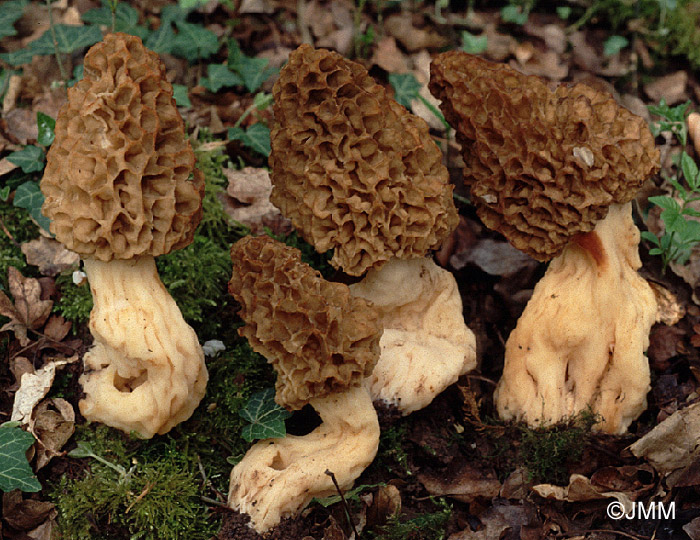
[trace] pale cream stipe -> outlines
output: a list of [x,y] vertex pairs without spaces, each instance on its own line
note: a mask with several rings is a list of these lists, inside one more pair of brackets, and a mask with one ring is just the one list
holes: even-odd
[[283,438],[263,440],[255,444],[232,470],[227,504],[232,508],[250,516],[252,528],[261,533],[275,526],[285,517],[297,515],[314,497],[325,497],[338,493],[327,471],[333,472],[341,490],[347,490],[375,457],[379,441],[379,423],[370,397],[365,387],[352,387],[344,391],[319,398],[311,399],[310,404],[322,418],[322,424],[309,434],[302,436],[287,435]]
[[101,422],[127,432],[135,431],[143,438],[165,433],[177,424],[189,418],[204,395],[208,377],[204,361],[204,354],[193,329],[185,322],[176,304],[160,281],[153,257],[145,256],[136,259],[105,262],[89,259],[84,262],[94,301],[90,319],[90,330],[94,337],[94,346],[84,355],[85,373],[80,380],[86,396],[79,404],[80,410],[87,420]]
[[536,286],[533,295],[506,344],[504,373],[494,396],[501,418],[523,420],[533,426],[556,423],[589,407],[604,419],[595,428],[608,433],[623,433],[646,407],[646,397],[650,383],[650,370],[644,353],[649,343],[649,331],[655,320],[657,307],[652,289],[636,270],[642,266],[638,253],[639,233],[631,216],[631,202],[623,205],[612,205],[606,218],[598,223],[594,231],[574,240],[551,263],[545,275]]
[[378,270],[372,269],[362,281],[350,286],[352,294],[370,301],[380,313],[380,324],[385,328],[380,341],[381,354],[376,366],[366,382],[374,399],[396,406],[405,415],[425,407],[442,391],[476,366],[476,341],[473,333],[464,323],[461,298],[454,276],[427,258],[407,259],[392,259]]

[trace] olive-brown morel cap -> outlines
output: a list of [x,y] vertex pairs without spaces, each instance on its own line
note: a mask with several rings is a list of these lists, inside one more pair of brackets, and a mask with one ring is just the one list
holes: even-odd
[[246,337],[254,350],[265,356],[277,371],[276,402],[290,409],[299,409],[315,397],[320,397],[361,384],[363,379],[370,374],[379,356],[379,342],[382,332],[378,321],[379,315],[369,302],[352,296],[347,285],[325,281],[318,272],[302,262],[300,251],[266,236],[255,237],[247,236],[232,245],[233,274],[229,284],[229,291],[241,305],[240,317],[247,323],[238,332]]
[[387,96],[386,91],[371,78],[364,67],[328,50],[317,50],[303,44],[291,54],[274,87],[274,125],[271,135],[272,201],[293,224],[300,234],[320,252],[335,249],[331,264],[351,275],[360,275],[394,257],[408,258],[423,257],[429,250],[437,248],[457,224],[457,214],[452,198],[452,190],[440,151],[429,135],[427,124]]
[[440,100],[443,113],[456,132],[463,151],[465,182],[471,185],[471,193],[481,219],[489,227],[502,233],[517,248],[540,260],[548,260],[560,253],[571,237],[578,233],[591,231],[597,221],[605,217],[609,204],[630,202],[645,179],[658,169],[659,153],[645,121],[619,106],[611,96],[584,85],[560,86],[552,92],[539,77],[524,75],[504,65],[492,63],[460,51],[452,51],[436,56],[431,67],[430,91]]
[[157,256],[188,245],[201,218],[201,199],[204,187],[203,174],[195,168],[194,152],[185,137],[184,123],[176,108],[171,85],[165,78],[164,66],[156,54],[146,49],[138,37],[118,33],[108,35],[87,52],[84,62],[84,78],[68,91],[68,103],[60,110],[55,127],[55,140],[49,151],[41,187],[46,199],[41,211],[52,220],[51,230],[61,242],[84,257],[93,257],[100,260],[125,259],[147,254]]

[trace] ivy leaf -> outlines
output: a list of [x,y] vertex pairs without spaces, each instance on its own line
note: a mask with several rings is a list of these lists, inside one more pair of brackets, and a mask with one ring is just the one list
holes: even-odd
[[461,50],[471,54],[479,54],[485,51],[488,46],[488,38],[486,35],[476,36],[467,31],[463,31],[461,36],[462,38],[462,43]]
[[252,423],[243,428],[240,435],[248,442],[257,439],[261,439],[278,437],[282,437],[286,434],[286,430],[284,420],[292,414],[278,405],[274,400],[275,389],[269,388],[253,395],[245,406],[239,411],[240,417]]
[[[115,31],[129,34],[137,36],[143,39],[148,35],[148,29],[138,25],[139,18],[139,14],[137,10],[125,2],[119,2],[116,7],[114,20],[115,24]],[[105,26],[111,29],[112,21],[112,13],[107,0],[102,0],[103,7],[90,9],[81,16],[82,20],[89,24]]]
[[175,46],[176,37],[171,25],[171,24],[161,23],[161,26],[157,30],[150,33],[144,41],[144,45],[151,50],[159,54],[170,54]]
[[[102,40],[103,36],[98,26],[94,26],[57,24],[54,27],[58,49],[60,53],[70,54],[82,48],[90,46]],[[55,53],[55,49],[51,30],[49,29],[43,33],[41,37],[29,44],[29,48],[34,55],[47,55]]]
[[44,152],[41,148],[34,145],[27,145],[21,150],[10,153],[7,157],[8,161],[20,167],[24,173],[29,173],[41,171],[44,167]]
[[268,127],[261,123],[257,123],[244,130],[240,127],[228,129],[228,140],[240,140],[243,145],[265,156],[269,156],[271,152],[270,135],[270,131]]
[[243,81],[240,77],[229,69],[226,65],[220,64],[209,64],[207,67],[207,71],[208,77],[205,77],[200,80],[200,84],[210,91],[214,93],[218,92],[221,88],[226,87],[242,85]]
[[28,47],[7,53],[0,54],[0,58],[4,61],[13,66],[18,66],[29,63],[31,62],[34,55],[33,51]]
[[178,107],[184,107],[188,108],[192,106],[188,96],[188,90],[187,86],[178,84],[173,84],[173,96]]
[[17,31],[14,27],[14,23],[21,18],[25,7],[27,4],[27,0],[12,0],[3,2],[0,12],[0,39],[4,37],[17,35]]
[[23,430],[18,425],[0,425],[0,491],[7,492],[17,489],[26,492],[37,492],[43,489],[30,467],[26,457],[26,450],[34,443],[35,439],[31,434]]
[[606,39],[603,46],[604,48],[604,55],[608,57],[616,54],[629,45],[628,39],[623,36],[613,35]]
[[236,72],[241,76],[248,91],[252,93],[259,89],[262,84],[271,76],[278,71],[274,68],[267,68],[269,60],[264,58],[255,58],[247,56],[242,52],[238,43],[235,39],[231,39],[228,43],[229,54],[228,63],[229,68]]
[[219,44],[217,35],[197,24],[193,24],[178,20],[176,23],[178,33],[175,39],[172,54],[176,55],[191,61],[199,59],[205,59],[217,52],[219,48]]
[[33,181],[28,181],[17,187],[13,203],[15,207],[23,208],[29,211],[31,216],[45,231],[49,231],[50,220],[40,212],[44,201],[44,196],[39,187],[38,183]]
[[390,73],[388,76],[389,81],[393,88],[395,93],[394,99],[400,104],[409,109],[413,100],[418,98],[419,92],[421,85],[412,73],[401,74],[397,73]]
[[50,146],[54,140],[55,136],[54,129],[55,131],[55,120],[51,117],[41,112],[37,112],[38,140],[37,138],[39,144],[46,147]]
[[501,18],[503,22],[510,23],[514,23],[521,26],[527,22],[529,14],[529,10],[523,10],[520,6],[514,5],[509,5],[502,8],[500,12]]
[[71,87],[82,79],[84,74],[84,68],[83,64],[79,64],[74,67],[73,72],[73,78],[69,80],[67,86]]

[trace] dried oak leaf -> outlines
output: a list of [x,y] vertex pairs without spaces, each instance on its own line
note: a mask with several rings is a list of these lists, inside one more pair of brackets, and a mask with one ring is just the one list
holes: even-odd
[[42,275],[49,276],[54,276],[66,269],[78,264],[80,259],[78,254],[67,249],[61,243],[54,239],[41,236],[39,238],[26,242],[21,245],[21,251],[25,256],[28,264],[38,266]]
[[2,511],[3,519],[9,526],[18,531],[29,531],[39,526],[56,515],[53,503],[31,499],[24,499],[19,489],[3,494],[2,501]]
[[14,300],[14,305],[7,295],[0,291],[0,314],[12,319],[0,328],[0,332],[12,330],[22,346],[26,346],[30,341],[27,336],[27,329],[39,329],[46,321],[53,305],[53,300],[41,300],[41,286],[38,280],[34,278],[25,278],[15,267],[11,266],[8,269],[9,290]]
[[465,464],[456,471],[452,470],[447,476],[428,473],[419,474],[418,479],[430,494],[436,496],[447,496],[463,502],[471,502],[478,498],[485,498],[489,500],[498,495],[501,488],[501,483],[493,469],[481,469]]
[[42,400],[34,410],[29,424],[30,430],[37,439],[38,443],[36,450],[36,461],[35,470],[41,469],[54,457],[62,454],[61,449],[71,437],[75,429],[75,412],[71,404],[61,398],[54,398]]

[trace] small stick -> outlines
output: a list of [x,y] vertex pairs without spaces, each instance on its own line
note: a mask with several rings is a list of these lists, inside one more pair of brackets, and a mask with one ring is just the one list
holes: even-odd
[[360,538],[355,528],[355,526],[350,514],[349,506],[345,498],[343,493],[340,488],[335,477],[334,473],[327,469],[325,472],[326,475],[330,476],[335,487],[341,499],[348,521],[350,524],[355,537],[356,539]]

